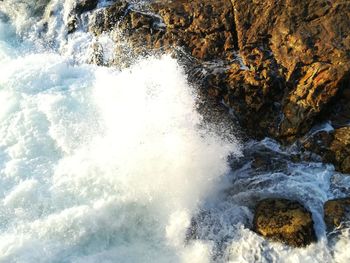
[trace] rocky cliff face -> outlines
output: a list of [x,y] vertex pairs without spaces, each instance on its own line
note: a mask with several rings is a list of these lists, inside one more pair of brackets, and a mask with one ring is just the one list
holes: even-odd
[[[269,136],[285,143],[291,143],[303,137],[315,124],[327,121],[336,129],[335,134],[348,129],[350,118],[350,1],[312,0],[308,1],[276,0],[257,1],[247,0],[210,0],[206,1],[194,0],[173,0],[153,1],[140,8],[122,0],[94,12],[94,18],[90,23],[90,31],[97,36],[104,32],[116,30],[123,32],[131,45],[134,53],[141,54],[152,51],[171,52],[179,48],[194,59],[189,67],[192,71],[191,80],[200,85],[206,94],[223,102],[234,111],[239,121],[251,136],[258,138]],[[338,136],[330,147],[323,143],[329,154],[323,156],[325,161],[333,162],[340,171],[349,172],[349,144]],[[78,8],[79,13],[93,6],[95,1],[86,1],[82,8]],[[308,150],[319,152],[314,143],[304,144]]]
[[271,59],[278,65],[276,74],[282,77],[286,84],[282,90],[283,96],[281,103],[282,118],[278,122],[279,128],[274,135],[283,139],[290,140],[307,132],[320,114],[339,93],[342,89],[349,88],[347,81],[349,77],[350,60],[350,19],[349,15],[350,5],[349,1],[325,1],[321,0],[303,1],[254,1],[244,0],[242,1],[232,1],[235,8],[235,18],[239,41],[240,51],[246,65],[260,66],[261,64],[252,54],[251,49],[258,49],[272,55]]
[[91,24],[90,30],[96,35],[116,29],[122,30],[135,50],[139,52],[159,49],[167,51],[171,51],[175,47],[180,47],[190,54],[194,57],[202,61],[225,58],[229,59],[233,57],[233,52],[237,47],[237,40],[235,36],[233,10],[230,1],[217,1],[212,0],[203,2],[199,1],[157,1],[150,4],[139,9],[125,1],[118,1],[114,4],[104,9],[97,11],[95,18]]

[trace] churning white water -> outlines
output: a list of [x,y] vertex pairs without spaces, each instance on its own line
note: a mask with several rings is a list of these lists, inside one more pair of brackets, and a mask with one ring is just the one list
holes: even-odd
[[[93,36],[80,31],[67,38],[64,31],[65,17],[74,1],[27,1],[3,0],[0,6],[0,24],[0,262],[28,263],[51,262],[63,263],[154,262],[349,262],[349,231],[345,230],[332,244],[327,243],[322,217],[322,203],[329,198],[342,196],[349,193],[350,179],[335,173],[333,168],[319,163],[290,163],[284,172],[267,172],[251,177],[249,163],[232,172],[227,156],[240,156],[241,148],[234,138],[227,140],[203,128],[201,115],[196,111],[196,94],[187,82],[185,73],[176,60],[168,56],[140,58],[129,68],[121,70],[85,64],[86,51]],[[298,200],[312,210],[319,242],[303,249],[292,249],[280,244],[270,243],[247,229],[252,220],[251,205],[258,196],[281,196]],[[32,6],[45,6],[49,3],[57,15],[51,18],[45,40],[38,39],[41,23],[33,14],[40,14],[41,9],[33,10]],[[187,237],[192,218],[203,213],[196,240]],[[266,140],[246,147],[265,147],[281,153],[276,143]],[[107,47],[112,44],[107,35],[103,37]]]

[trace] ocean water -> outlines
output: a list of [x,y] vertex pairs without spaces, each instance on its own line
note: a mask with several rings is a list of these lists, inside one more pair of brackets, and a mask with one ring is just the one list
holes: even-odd
[[[349,229],[344,229],[332,242],[328,243],[322,219],[322,205],[327,199],[349,195],[350,178],[336,173],[332,166],[316,162],[288,163],[282,171],[265,171],[253,177],[250,162],[233,169],[228,160],[242,158],[246,150],[262,147],[287,156],[289,149],[283,149],[275,142],[269,139],[244,145],[232,134],[225,134],[225,130],[214,131],[197,110],[198,97],[195,88],[189,84],[184,70],[179,63],[168,55],[133,58],[128,68],[105,67],[86,64],[91,52],[91,44],[97,39],[84,31],[85,24],[73,35],[67,36],[65,28],[71,8],[76,2],[72,0],[32,1],[3,0],[0,5],[0,263],[42,263],[176,262],[349,262]],[[257,198],[275,196],[297,199],[312,211],[319,241],[305,248],[295,249],[280,244],[268,242],[248,229],[253,218],[252,209]],[[104,35],[98,40],[104,48],[106,61],[112,55],[116,44],[115,36]],[[187,232],[193,221],[200,219],[196,238],[192,240]],[[99,7],[107,5],[109,1],[100,1]],[[49,10],[54,10],[56,16],[49,16]],[[49,24],[43,34],[43,23]]]

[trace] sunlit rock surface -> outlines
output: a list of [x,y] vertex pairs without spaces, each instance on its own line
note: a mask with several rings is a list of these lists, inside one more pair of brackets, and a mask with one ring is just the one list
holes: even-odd
[[312,242],[316,241],[316,237],[313,226],[314,225],[311,214],[298,202],[284,199],[266,199],[259,202],[255,210],[254,223],[254,230],[258,233],[274,241],[279,241],[287,244],[291,246],[299,247],[308,245]]
[[[143,5],[137,5],[124,1],[118,1],[107,7],[96,10],[90,22],[90,31],[97,35],[115,30],[123,32],[132,47],[132,53],[146,54],[150,52],[174,52],[177,48],[194,58],[189,67],[193,69],[190,77],[193,82],[199,83],[205,93],[223,102],[235,112],[237,118],[247,133],[257,138],[271,136],[285,143],[290,143],[303,136],[317,123],[331,119],[335,120],[332,125],[348,126],[348,122],[338,120],[350,119],[350,113],[347,101],[341,100],[349,93],[350,57],[350,3],[346,1],[330,1],[316,0],[304,2],[286,1],[233,1],[226,0],[204,1],[191,1],[187,0],[177,1],[166,0],[149,2]],[[334,159],[337,169],[344,172],[349,172],[347,164],[337,165],[338,159]]]

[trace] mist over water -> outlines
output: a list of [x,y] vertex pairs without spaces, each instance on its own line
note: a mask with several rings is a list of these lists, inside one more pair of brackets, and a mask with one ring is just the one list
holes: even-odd
[[[322,204],[326,199],[345,196],[350,188],[350,179],[336,173],[333,167],[319,163],[291,163],[281,172],[266,172],[252,177],[250,163],[232,170],[228,161],[229,157],[235,159],[242,155],[242,146],[234,136],[213,131],[208,124],[203,125],[203,117],[196,111],[198,99],[194,88],[189,85],[184,71],[176,60],[167,55],[141,58],[132,61],[131,66],[122,70],[85,64],[93,37],[82,30],[68,37],[64,28],[69,10],[75,1],[25,1],[3,0],[0,5],[0,23],[0,262],[36,263],[41,262],[92,262],[285,262],[349,262],[350,256],[346,249],[349,244],[349,230],[345,229],[334,243],[328,243],[322,221]],[[268,242],[248,229],[253,217],[251,208],[260,196],[275,196],[297,199],[312,211],[319,242],[306,248],[296,249]],[[289,153],[272,140],[267,139],[261,142],[245,146],[252,149],[263,146],[277,152]],[[202,220],[195,239],[190,239],[187,233],[192,221],[199,215]],[[114,47],[111,37],[105,34],[100,40],[108,54]],[[40,38],[43,20],[49,21],[46,37]],[[56,13],[53,17],[48,16],[44,8],[48,3]],[[100,1],[99,6],[107,5],[108,1]]]

